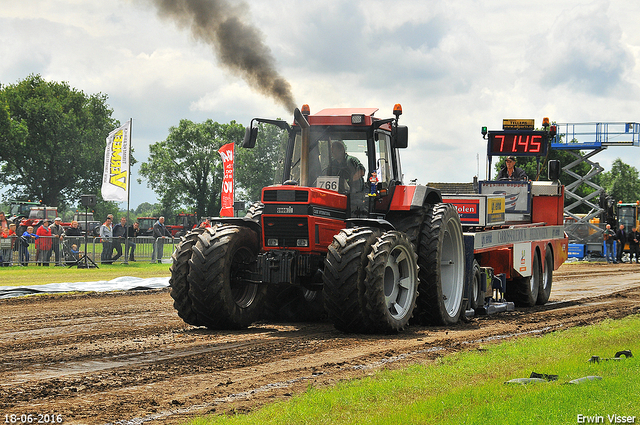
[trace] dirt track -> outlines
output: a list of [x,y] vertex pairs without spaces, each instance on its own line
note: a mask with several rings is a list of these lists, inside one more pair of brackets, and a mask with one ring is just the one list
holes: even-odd
[[274,400],[284,399],[311,386],[321,387],[346,379],[365,376],[383,367],[394,368],[417,362],[424,363],[451,352],[522,335],[532,335],[598,322],[606,318],[620,318],[640,311],[640,265],[586,265],[563,265],[554,275],[554,287],[549,305],[475,319],[452,328],[414,327],[397,336],[344,335],[327,323],[262,323],[243,331],[223,332],[189,326],[178,318],[167,291],[128,292],[97,295],[41,296],[0,300],[0,327],[5,330],[0,337],[0,412],[2,420],[8,414],[25,415],[60,415],[65,423],[179,423],[199,414],[247,411]]

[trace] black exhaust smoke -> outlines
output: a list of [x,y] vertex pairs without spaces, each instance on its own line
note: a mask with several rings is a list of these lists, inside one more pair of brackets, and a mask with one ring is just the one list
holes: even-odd
[[250,87],[260,93],[273,98],[289,112],[293,111],[295,105],[290,85],[275,69],[275,62],[270,50],[262,41],[263,36],[259,30],[248,25],[248,6],[243,2],[236,2],[232,5],[223,0],[151,0],[158,9],[159,15],[176,23],[179,27],[189,29],[194,38],[207,44],[212,47],[220,63],[230,71],[240,74]]

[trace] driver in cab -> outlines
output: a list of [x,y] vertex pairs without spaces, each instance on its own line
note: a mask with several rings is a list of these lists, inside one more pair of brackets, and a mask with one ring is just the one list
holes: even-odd
[[514,180],[521,181],[528,180],[528,177],[524,170],[520,168],[515,166],[516,162],[515,156],[508,156],[506,160],[506,166],[502,168],[497,177],[497,180]]
[[328,175],[334,175],[339,176],[347,181],[351,190],[355,192],[363,190],[364,182],[365,168],[357,158],[346,153],[345,144],[341,141],[331,141],[331,155],[332,159],[330,169]]

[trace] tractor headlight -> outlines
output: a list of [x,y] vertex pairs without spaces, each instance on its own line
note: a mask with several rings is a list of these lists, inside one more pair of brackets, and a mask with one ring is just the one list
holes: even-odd
[[267,246],[278,246],[278,239],[276,238],[271,238],[267,240]]
[[300,247],[307,247],[309,246],[309,242],[308,239],[297,239],[297,246]]

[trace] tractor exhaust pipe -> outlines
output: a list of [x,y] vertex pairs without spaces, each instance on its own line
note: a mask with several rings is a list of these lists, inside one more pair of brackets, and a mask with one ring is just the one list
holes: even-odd
[[309,151],[310,126],[305,117],[298,108],[295,108],[294,113],[294,119],[301,129],[301,147],[300,170],[300,186],[308,186]]

